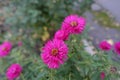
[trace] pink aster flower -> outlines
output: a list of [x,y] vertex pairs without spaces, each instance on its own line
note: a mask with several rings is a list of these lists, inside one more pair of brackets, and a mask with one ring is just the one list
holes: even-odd
[[107,51],[111,49],[111,44],[110,44],[106,41],[102,41],[102,43],[101,41],[99,45],[100,49]]
[[114,49],[117,54],[120,54],[120,42],[116,42],[114,45]]
[[103,72],[101,72],[100,76],[101,80],[104,80],[105,76],[105,73]]
[[55,34],[54,38],[56,39],[63,40],[64,40],[64,41],[68,39],[69,35],[69,32],[66,30],[58,30]]
[[0,47],[0,57],[4,57],[8,55],[10,53],[12,46],[13,45],[9,42],[5,42],[1,44]]
[[6,75],[8,79],[9,80],[13,80],[19,76],[22,71],[22,69],[21,65],[20,65],[16,63],[14,64],[12,64],[7,70]]
[[50,68],[59,68],[60,64],[61,64],[65,63],[63,62],[66,61],[68,52],[68,47],[67,46],[62,40],[54,39],[52,42],[51,40],[47,42],[47,44],[43,47],[41,55],[41,57],[44,63]]
[[62,29],[67,30],[71,33],[73,33],[77,34],[82,33],[85,28],[86,21],[85,20],[83,17],[80,17],[76,15],[69,15],[71,16],[67,16],[63,22],[62,25]]

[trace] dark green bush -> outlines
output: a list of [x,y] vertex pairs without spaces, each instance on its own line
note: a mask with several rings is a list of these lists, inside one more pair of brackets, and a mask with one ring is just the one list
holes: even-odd
[[12,25],[18,27],[16,28],[21,27],[41,27],[45,26],[50,27],[59,26],[61,26],[57,24],[60,22],[61,22],[64,17],[70,14],[75,14],[80,13],[80,14],[84,12],[87,9],[85,8],[89,8],[90,4],[94,1],[90,0],[82,0],[81,2],[78,0],[14,0],[10,6],[9,6],[10,8],[8,9],[12,9],[11,11],[13,12],[6,21],[7,23],[12,24]]

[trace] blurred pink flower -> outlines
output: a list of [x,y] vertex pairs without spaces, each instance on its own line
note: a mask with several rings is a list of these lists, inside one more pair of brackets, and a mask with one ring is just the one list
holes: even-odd
[[69,32],[66,30],[58,30],[55,34],[54,38],[56,39],[63,40],[63,41],[67,40],[69,36]]
[[101,80],[104,80],[105,77],[105,73],[103,72],[101,72],[100,75]]
[[102,43],[101,41],[99,45],[100,49],[107,51],[110,50],[112,46],[111,47],[111,43],[110,45],[107,41],[102,41]]
[[114,49],[116,53],[120,55],[120,42],[116,42],[114,45]]
[[116,73],[117,71],[117,67],[113,66],[110,68],[110,72],[112,73]]
[[16,63],[14,64],[12,64],[7,70],[6,75],[8,79],[9,80],[13,80],[19,76],[22,71],[22,69],[21,65],[20,65]]
[[79,15],[70,15],[66,17],[62,24],[62,29],[67,30],[71,33],[73,33],[77,34],[82,33],[85,27],[86,22],[84,18],[82,17],[77,16]]
[[61,64],[65,63],[63,62],[66,61],[68,52],[68,48],[66,44],[61,40],[54,39],[53,41],[48,41],[45,45],[42,50],[41,57],[44,63],[50,68],[59,68],[60,64]]
[[4,57],[8,55],[10,53],[12,46],[13,45],[9,42],[5,42],[1,44],[0,47],[0,57]]
[[21,47],[23,43],[21,42],[23,41],[19,41],[18,44],[19,47]]

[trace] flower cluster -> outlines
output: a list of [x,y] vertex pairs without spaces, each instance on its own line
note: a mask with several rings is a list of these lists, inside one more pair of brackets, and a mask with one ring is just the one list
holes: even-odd
[[[108,51],[112,49],[112,45],[106,41],[101,41],[103,42],[100,42],[99,46],[101,50]],[[114,51],[118,54],[120,55],[120,42],[116,42],[114,45]]]
[[[112,45],[106,41],[105,40],[101,42],[100,42],[99,46],[101,50],[106,51],[112,50]],[[114,48],[114,52],[116,52],[119,56],[120,54],[120,42],[116,42],[113,47],[114,47],[113,50]],[[105,76],[105,72],[101,72],[100,76],[101,78],[101,80],[104,80]],[[113,74],[116,70],[116,67],[111,67],[111,71]]]
[[[13,80],[19,76],[22,70],[22,67],[18,64],[12,64],[7,70],[6,75],[8,79],[9,80]],[[7,56],[10,52],[12,48],[12,46],[11,42],[6,41],[4,42],[0,45],[0,57],[2,58]]]
[[[67,44],[64,42],[67,40],[69,40],[69,36],[72,34],[80,34],[84,31],[86,23],[85,19],[82,17],[77,16],[79,15],[69,15],[71,16],[67,16],[62,23],[61,27],[55,34],[52,40],[50,40],[46,43],[42,49],[42,51],[41,55],[40,55],[43,62],[50,68],[55,69],[60,67],[60,65],[64,64],[64,63],[68,58],[68,49],[69,51]],[[22,66],[20,65],[21,64],[15,63],[13,64],[8,68],[6,72],[6,76],[8,80],[13,80],[18,77],[19,77],[22,72]],[[2,58],[8,55],[10,52],[12,48],[12,44],[11,43],[6,41],[7,42],[3,42],[0,46],[0,58]],[[104,40],[105,41],[100,42],[99,46],[101,50],[106,51],[108,51],[112,49],[112,45],[106,41]],[[113,48],[116,53],[120,55],[120,42],[116,42],[114,45],[114,48]],[[100,75],[101,80],[104,80],[106,76],[105,73],[106,72],[101,72]],[[110,71],[114,73],[116,71],[116,67],[112,67]],[[21,41],[19,41],[18,44],[19,48],[20,47],[23,45]]]
[[82,33],[85,28],[85,23],[86,25],[85,19],[82,17],[77,16],[79,15],[69,15],[71,16],[67,16],[62,23],[61,28],[61,29],[56,32],[54,36],[54,39],[47,42],[43,48],[42,49],[41,57],[44,63],[50,68],[59,68],[60,64],[62,64],[66,61],[68,57],[67,58],[68,54],[68,48],[64,41],[69,39],[70,34],[78,34]]

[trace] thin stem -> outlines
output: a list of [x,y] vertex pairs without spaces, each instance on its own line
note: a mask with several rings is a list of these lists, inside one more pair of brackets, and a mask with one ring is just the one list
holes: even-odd
[[69,75],[69,80],[71,80],[71,72]]
[[25,80],[23,73],[21,73],[22,80]]
[[53,76],[52,69],[50,71],[50,80],[53,80]]

